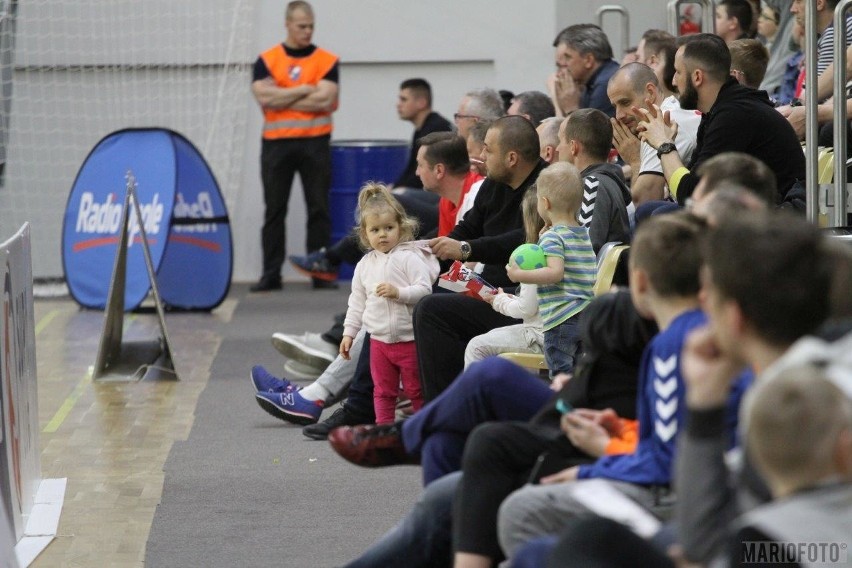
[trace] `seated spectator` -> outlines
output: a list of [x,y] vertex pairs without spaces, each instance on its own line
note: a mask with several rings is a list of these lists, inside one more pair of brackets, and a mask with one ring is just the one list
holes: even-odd
[[575,166],[583,177],[584,188],[583,201],[578,219],[583,226],[587,226],[595,253],[607,242],[627,243],[630,239],[630,224],[628,207],[631,203],[630,191],[626,186],[620,166],[607,162],[612,138],[612,125],[605,114],[595,109],[580,109],[564,120],[559,132],[560,143],[558,147],[559,159]]
[[539,136],[540,144],[540,158],[550,164],[559,161],[558,153],[557,149],[559,144],[559,129],[564,119],[557,117],[552,117],[544,120],[536,129]]
[[781,561],[802,565],[828,563],[834,558],[825,550],[815,558],[809,553],[804,557],[799,550],[789,555],[790,547],[780,545],[787,543],[832,543],[839,548],[852,534],[852,437],[852,402],[848,394],[831,381],[821,368],[811,364],[787,369],[777,376],[758,384],[751,394],[752,405],[747,409],[746,422],[747,426],[746,445],[756,468],[767,482],[772,493],[773,502],[756,508],[739,518],[736,522],[730,557],[731,566],[746,566],[748,549],[779,550],[782,557]]
[[717,35],[710,34],[698,34],[688,37],[678,50],[675,59],[681,108],[700,110],[703,114],[695,151],[690,161],[685,165],[673,142],[677,128],[661,113],[639,109],[641,138],[657,149],[670,190],[679,204],[683,205],[692,194],[700,178],[693,173],[702,162],[724,151],[739,151],[747,153],[763,161],[775,172],[778,188],[776,203],[782,203],[798,180],[805,178],[805,159],[795,132],[786,121],[781,120],[764,92],[742,87],[730,75],[730,51]]
[[723,183],[730,183],[739,185],[753,193],[756,197],[768,207],[775,205],[775,198],[777,194],[776,176],[769,167],[757,158],[741,152],[724,152],[709,159],[700,166],[697,171],[700,180],[692,197],[693,203],[697,203],[713,192]]
[[[545,345],[542,319],[539,311],[538,288],[536,284],[521,284],[515,294],[509,294],[500,289],[494,295],[486,295],[485,300],[496,311],[511,318],[523,320],[523,323],[497,328],[471,339],[465,350],[464,363],[465,369],[475,362],[507,352],[542,353]],[[524,197],[522,204],[526,242],[536,244],[545,224],[538,212],[538,192],[532,187]]]
[[461,100],[454,118],[458,133],[461,137],[467,139],[471,126],[481,120],[495,120],[505,115],[504,104],[501,95],[493,89],[486,88],[472,90],[466,93]]
[[[686,384],[686,405],[689,411],[685,430],[681,436],[675,470],[678,499],[676,505],[676,530],[682,550],[682,561],[707,565],[728,554],[731,521],[738,515],[739,507],[767,500],[769,495],[747,458],[733,477],[727,469],[725,454],[730,432],[725,419],[725,406],[732,381],[744,364],[753,367],[759,385],[781,362],[796,351],[790,348],[797,339],[817,330],[829,314],[829,300],[836,260],[818,230],[804,221],[776,211],[724,223],[709,233],[703,245],[705,265],[701,296],[711,324],[691,334],[682,355]],[[649,559],[648,566],[675,566],[651,546],[616,524],[593,521],[592,526],[572,526],[547,566],[570,566],[579,556],[587,566],[630,567],[636,555]],[[620,557],[612,553],[625,550],[616,542],[593,542],[589,538],[607,525],[613,538],[627,537],[633,557]],[[756,281],[773,281],[773,287],[758,289],[751,284]]]
[[613,75],[608,86],[607,93],[616,111],[616,117],[611,120],[613,131],[613,145],[630,168],[632,179],[630,186],[631,199],[635,208],[646,202],[665,199],[667,191],[662,165],[655,149],[646,142],[642,142],[635,133],[638,123],[634,109],[641,108],[649,109],[656,104],[663,112],[667,112],[678,125],[675,141],[679,154],[686,160],[690,159],[696,144],[697,129],[702,115],[691,110],[682,110],[674,94],[664,99],[658,76],[649,66],[639,63],[625,65]]
[[[444,117],[432,110],[432,93],[430,84],[422,78],[405,79],[400,85],[397,106],[397,113],[401,119],[411,122],[415,128],[410,149],[409,158],[402,172],[393,184],[397,198],[402,204],[408,214],[418,218],[423,234],[428,234],[438,226],[438,200],[435,195],[422,191],[422,183],[415,173],[419,138],[433,132],[450,131],[452,127]],[[291,255],[288,260],[297,271],[311,277],[315,288],[336,288],[337,273],[342,262],[356,264],[363,254],[354,235],[349,235],[328,247],[323,247],[305,256]]]
[[804,29],[799,23],[794,20],[790,40],[790,54],[785,63],[782,78],[775,98],[779,106],[789,106],[793,101],[801,98],[804,79],[803,67],[804,65],[804,53],[803,49],[804,35]]
[[723,0],[716,4],[715,13],[715,28],[716,34],[729,44],[735,40],[747,38],[751,37],[750,33],[753,17],[753,10],[751,4],[746,0]]
[[757,89],[763,81],[769,59],[769,54],[765,46],[755,39],[740,39],[729,43],[731,58],[731,67],[730,74],[742,85]]
[[551,376],[572,371],[578,346],[578,323],[582,312],[591,300],[596,276],[596,263],[588,228],[580,225],[580,209],[585,195],[578,170],[568,163],[560,162],[550,166],[541,173],[537,181],[538,193],[538,210],[547,225],[537,242],[544,252],[546,264],[540,268],[522,269],[510,257],[506,270],[512,282],[537,286],[538,303],[544,330],[544,355]]
[[777,30],[771,44],[766,46],[770,53],[770,57],[763,83],[760,86],[760,90],[766,90],[776,101],[787,61],[799,49],[795,44],[791,44],[792,31],[796,21],[790,10],[793,0],[763,0],[763,8],[772,8],[778,16]]
[[[842,97],[839,93],[833,93],[834,45],[835,32],[834,27],[834,11],[840,0],[828,0],[815,3],[816,28],[819,35],[817,46],[818,51],[817,72],[819,79],[817,87],[817,96],[820,103],[817,114],[818,122],[822,125],[830,123],[833,118],[833,102],[827,99],[833,96]],[[800,138],[804,140],[805,130],[805,108],[794,106],[779,107],[779,112],[786,117]],[[806,28],[806,12],[803,0],[797,0],[792,3],[791,10],[795,15],[798,23]],[[847,15],[846,34],[847,55],[852,49],[852,16]],[[847,113],[852,106],[852,99],[844,93],[843,98],[847,107]],[[831,140],[830,136],[821,137],[821,144]]]
[[627,64],[637,62],[638,60],[638,46],[632,46],[625,49],[621,60],[619,65],[623,66]]
[[524,116],[537,128],[544,119],[555,116],[555,111],[553,103],[547,95],[539,91],[525,91],[513,97],[511,104],[507,110],[506,114],[511,116],[516,115]]
[[486,176],[487,172],[485,167],[485,163],[481,158],[484,148],[485,135],[494,120],[479,120],[469,128],[466,144],[470,162],[470,168],[481,176]]
[[771,50],[772,45],[779,30],[780,19],[780,15],[777,9],[770,5],[766,5],[762,7],[757,23],[757,28],[758,38],[768,51]]
[[[443,261],[483,262],[482,278],[497,288],[511,286],[505,267],[508,256],[524,239],[520,206],[523,196],[547,164],[539,158],[539,141],[535,130],[528,120],[516,116],[497,119],[486,133],[484,159],[489,174],[478,193],[473,207],[448,235],[429,241],[433,251]],[[498,327],[520,322],[495,312],[481,300],[460,294],[433,294],[422,299],[414,309],[415,334],[425,400],[431,400],[447,387],[463,368],[464,350],[470,338]]]
[[403,81],[400,85],[400,91],[397,104],[397,111],[400,118],[410,122],[414,125],[415,129],[412,140],[409,159],[404,169],[392,186],[396,189],[412,188],[419,189],[423,187],[422,182],[415,173],[417,152],[419,148],[419,139],[433,132],[448,132],[452,130],[452,126],[443,116],[432,110],[432,92],[430,84],[424,79],[415,78]]
[[479,173],[471,170],[465,140],[453,133],[433,133],[421,139],[417,159],[417,175],[423,181],[424,189],[441,197],[438,206],[439,212],[438,237],[447,235],[472,205],[473,200],[469,198],[472,191],[474,197],[483,178]]
[[638,59],[637,63],[642,63],[650,67],[658,78],[658,87],[664,100],[671,98],[676,102],[676,89],[673,84],[674,68],[674,59],[677,48],[677,39],[666,31],[651,28],[644,33],[639,43],[637,50]]
[[[394,426],[361,426],[336,430],[331,439],[334,449],[354,463],[366,466],[386,465],[421,462],[426,490],[409,515],[361,556],[346,566],[356,568],[404,564],[412,566],[451,565],[451,509],[460,478],[461,454],[470,431],[484,421],[502,421],[511,430],[525,429],[539,434],[532,440],[538,450],[525,443],[520,445],[526,457],[520,471],[508,473],[508,479],[526,478],[542,449],[554,449],[564,459],[548,460],[549,469],[591,460],[583,451],[570,448],[570,441],[558,435],[561,414],[554,406],[561,399],[576,408],[611,409],[620,416],[635,418],[637,371],[643,349],[656,330],[656,324],[640,316],[632,305],[629,293],[624,291],[597,297],[587,309],[580,331],[585,348],[571,381],[566,376],[554,381],[550,389],[539,379],[520,367],[500,358],[492,358],[470,367],[451,386],[414,416]],[[636,443],[625,438],[621,444],[614,440],[606,449],[607,455],[622,452]],[[546,468],[540,473],[552,472]]]
[[606,96],[606,86],[611,76],[619,67],[618,63],[614,60],[611,46],[605,33],[595,24],[575,24],[564,29],[559,33],[554,41],[557,71],[548,77],[547,88],[554,105],[557,116],[566,116],[578,108],[595,108],[613,117],[614,111]]
[[[707,266],[703,286],[704,301],[711,324],[690,337],[683,356],[688,365],[686,402],[690,412],[688,424],[680,445],[676,471],[678,498],[676,515],[680,542],[687,561],[705,563],[726,553],[727,529],[740,504],[759,502],[768,496],[747,462],[737,487],[731,488],[724,480],[728,478],[724,457],[722,409],[736,370],[746,363],[754,369],[758,381],[797,339],[815,331],[829,315],[833,260],[817,228],[780,212],[738,219],[736,223],[724,223],[710,233],[704,247]],[[758,290],[750,283],[769,280],[775,285]],[[739,500],[734,490],[744,493]]]
[[[685,415],[681,352],[689,332],[707,323],[698,305],[699,271],[702,264],[699,249],[702,227],[694,221],[680,216],[658,217],[640,228],[631,249],[631,294],[639,312],[653,315],[661,331],[648,345],[641,369],[637,413],[639,420],[639,442],[634,452],[602,458],[587,466],[572,467],[541,479],[541,485],[522,488],[507,498],[500,507],[499,518],[500,546],[510,559],[519,546],[533,537],[558,532],[565,520],[587,511],[574,500],[562,484],[567,482],[581,484],[587,479],[606,479],[617,490],[627,495],[644,507],[662,515],[669,513],[672,500],[669,496],[675,441]],[[563,419],[562,426],[570,438],[575,427],[576,413],[569,413]],[[479,552],[460,545],[459,551]],[[493,550],[488,556],[494,560]]]

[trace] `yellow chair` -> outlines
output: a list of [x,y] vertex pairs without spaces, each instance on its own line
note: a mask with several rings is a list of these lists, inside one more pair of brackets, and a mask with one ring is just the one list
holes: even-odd
[[509,352],[507,353],[501,353],[499,356],[511,361],[520,366],[530,370],[535,373],[542,374],[546,371],[549,371],[543,354]]
[[608,293],[612,286],[613,281],[621,256],[629,247],[629,245],[616,244],[604,250],[602,249],[601,253],[597,266],[597,275],[593,291],[595,296],[599,296]]
[[[832,184],[834,171],[834,157],[833,148],[820,148],[818,155],[818,182],[819,186]],[[824,228],[828,226],[828,214],[821,206],[818,215],[818,226]]]
[[833,177],[834,159],[833,148],[822,148],[818,155],[818,184],[828,184],[832,183]]
[[[616,270],[620,259],[625,250],[629,249],[629,245],[624,245],[616,243],[606,243],[600,251],[597,266],[597,278],[593,289],[595,297],[605,294],[610,291]],[[520,366],[539,373],[548,369],[543,354],[537,354],[511,352],[500,354],[500,356],[515,363]]]

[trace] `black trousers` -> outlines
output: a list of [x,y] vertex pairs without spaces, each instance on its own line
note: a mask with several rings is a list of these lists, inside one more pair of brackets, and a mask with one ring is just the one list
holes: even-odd
[[309,252],[328,245],[331,234],[331,222],[329,212],[329,193],[331,181],[331,162],[330,135],[313,138],[263,140],[261,154],[261,175],[264,192],[265,208],[264,221],[261,233],[263,253],[263,279],[279,280],[286,253],[286,221],[289,199],[295,173],[300,174],[307,211],[307,234],[306,245]]
[[375,417],[373,395],[374,386],[370,370],[370,335],[366,333],[360,357],[356,366],[355,373],[344,404],[347,412],[362,419],[364,423],[375,423]]
[[504,499],[527,482],[540,456],[544,456],[536,472],[536,478],[558,472],[566,468],[593,461],[591,457],[576,449],[559,429],[553,426],[520,422],[490,422],[478,426],[469,437],[465,448],[462,465],[463,475],[453,504],[453,542],[455,551],[484,555],[496,561],[504,557],[498,541],[497,528],[498,510]]
[[468,342],[471,338],[496,328],[521,322],[498,313],[485,301],[454,293],[436,293],[424,297],[415,307],[413,314],[413,321],[423,398],[427,402],[437,397],[456,377],[462,371],[464,364],[464,352]]

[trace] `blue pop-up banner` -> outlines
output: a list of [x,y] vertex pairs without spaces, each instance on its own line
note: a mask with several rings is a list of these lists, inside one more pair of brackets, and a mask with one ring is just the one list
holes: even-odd
[[[126,189],[126,174],[133,172],[143,222],[162,299],[166,308],[208,310],[220,304],[226,296],[230,285],[233,261],[232,240],[226,207],[213,174],[198,150],[184,137],[169,129],[123,129],[108,135],[97,144],[82,165],[69,196],[63,226],[63,265],[67,284],[73,298],[84,307],[103,309],[106,305],[118,243]],[[150,285],[144,259],[139,228],[135,213],[131,208],[128,230],[127,271],[124,306],[127,311],[137,308],[149,293]]]

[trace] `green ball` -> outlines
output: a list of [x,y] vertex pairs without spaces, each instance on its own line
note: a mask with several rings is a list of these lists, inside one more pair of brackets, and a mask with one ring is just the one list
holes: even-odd
[[547,263],[544,251],[540,245],[529,243],[525,243],[516,248],[512,253],[510,257],[518,267],[524,270],[531,270],[545,267]]

